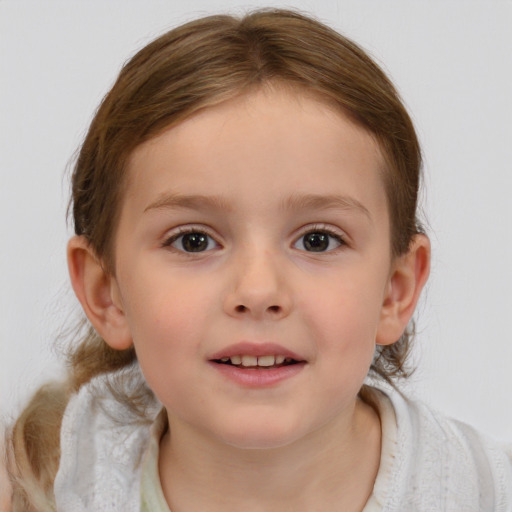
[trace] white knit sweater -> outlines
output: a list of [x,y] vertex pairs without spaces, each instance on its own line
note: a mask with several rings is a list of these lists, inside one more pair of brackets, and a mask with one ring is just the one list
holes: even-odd
[[[469,426],[446,418],[420,403],[412,402],[395,392],[376,392],[383,433],[381,463],[373,493],[362,512],[512,512],[512,446],[505,447],[486,439]],[[59,512],[139,512],[141,505],[141,484],[142,460],[148,457],[151,435],[158,435],[150,423],[138,422],[112,395],[100,378],[82,388],[71,401],[65,413],[61,434],[61,461],[55,484],[56,507]],[[148,406],[149,417],[156,418],[161,407],[156,401]],[[152,457],[156,465],[157,453]],[[154,482],[157,493],[159,483]]]

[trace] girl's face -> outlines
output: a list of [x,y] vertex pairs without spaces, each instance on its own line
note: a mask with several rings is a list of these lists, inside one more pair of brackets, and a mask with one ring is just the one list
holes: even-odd
[[390,224],[382,179],[383,161],[378,145],[366,131],[315,99],[274,89],[254,93],[207,109],[135,149],[128,166],[129,177],[117,235],[113,297],[126,319],[140,364],[148,383],[167,410],[172,431],[180,428],[235,447],[280,447],[350,419],[379,338],[384,309],[391,290]]

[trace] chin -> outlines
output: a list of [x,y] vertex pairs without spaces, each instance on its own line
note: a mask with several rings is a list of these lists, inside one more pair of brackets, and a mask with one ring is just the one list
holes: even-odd
[[232,431],[224,431],[221,437],[224,443],[234,448],[245,450],[263,450],[278,449],[289,445],[300,439],[304,434],[298,430],[296,425],[294,429],[290,426],[270,424],[268,423],[264,424],[253,422],[249,425],[235,425]]

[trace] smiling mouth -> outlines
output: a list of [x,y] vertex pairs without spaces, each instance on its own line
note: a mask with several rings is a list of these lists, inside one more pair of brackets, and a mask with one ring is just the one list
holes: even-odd
[[292,358],[279,355],[266,355],[262,356],[242,355],[236,355],[238,356],[225,357],[218,359],[214,359],[213,362],[226,365],[233,366],[244,369],[270,369],[297,364],[301,362]]

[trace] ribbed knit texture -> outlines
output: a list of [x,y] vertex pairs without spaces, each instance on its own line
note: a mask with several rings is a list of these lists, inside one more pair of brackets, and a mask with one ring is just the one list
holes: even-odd
[[[381,462],[373,494],[362,512],[512,512],[512,446],[502,446],[486,438],[467,425],[440,415],[421,403],[413,402],[394,392],[375,390],[382,426],[383,437]],[[147,512],[169,512],[163,502],[157,469],[158,443],[162,428],[136,420],[111,394],[99,377],[84,387],[71,401],[66,411],[61,432],[61,461],[55,484],[55,493],[58,512],[140,512],[142,495],[141,482],[144,467],[144,497]],[[156,419],[161,407],[156,401],[147,407],[151,418]]]

